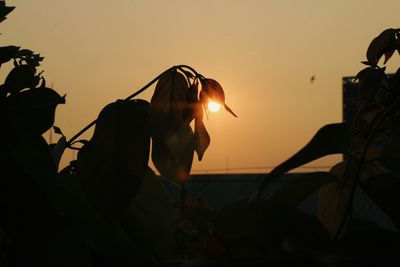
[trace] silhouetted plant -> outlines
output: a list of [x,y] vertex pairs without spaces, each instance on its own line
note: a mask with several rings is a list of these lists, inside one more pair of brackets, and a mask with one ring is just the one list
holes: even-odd
[[[13,60],[14,67],[0,87],[0,120],[2,127],[0,134],[2,141],[0,191],[0,224],[10,242],[4,261],[13,266],[88,266],[95,265],[130,266],[137,264],[144,266],[162,263],[174,244],[175,228],[178,222],[176,209],[169,199],[159,179],[148,166],[151,139],[153,162],[158,171],[167,178],[182,185],[188,180],[195,151],[200,161],[211,141],[203,122],[203,108],[210,98],[222,104],[228,112],[236,116],[225,103],[224,91],[217,81],[207,78],[185,65],[175,66],[162,73],[143,88],[124,100],[119,100],[106,106],[99,115],[98,119],[67,141],[60,128],[54,126],[53,130],[62,136],[57,144],[48,145],[42,136],[53,125],[55,109],[58,104],[64,103],[65,99],[52,89],[46,87],[46,81],[36,69],[44,58],[30,50],[14,46],[0,47],[0,65]],[[66,148],[80,150],[76,161],[59,173],[57,169],[61,156]],[[151,103],[143,100],[132,99],[157,82]],[[89,141],[77,139],[82,133],[96,124],[94,135]],[[4,5],[5,1],[0,1],[0,21],[15,8]],[[75,147],[78,142],[84,145],[80,148]]]
[[[298,246],[291,246],[292,251],[302,251],[321,263],[340,266],[352,263],[364,264],[366,259],[371,261],[368,266],[379,266],[384,262],[395,261],[395,249],[400,247],[399,235],[395,232],[372,227],[363,222],[364,228],[360,228],[353,216],[353,203],[356,191],[361,189],[377,205],[398,229],[400,228],[399,201],[400,181],[399,177],[400,143],[400,69],[392,76],[385,75],[385,68],[377,65],[384,55],[384,65],[388,61],[396,50],[400,53],[400,29],[387,29],[373,40],[367,49],[367,61],[361,62],[368,66],[356,75],[354,82],[358,82],[359,90],[360,106],[352,125],[345,123],[330,124],[321,128],[305,147],[270,172],[261,183],[258,191],[248,202],[244,201],[225,208],[216,219],[218,231],[224,241],[229,240],[228,247],[241,239],[248,239],[252,246],[264,249],[274,238],[278,239],[274,244],[282,249],[287,242],[293,245],[295,239]],[[345,154],[344,161],[336,165],[328,172],[321,172],[299,175],[284,184],[266,200],[261,198],[263,191],[279,177],[294,169],[319,158],[333,154]],[[294,213],[299,205],[315,192],[318,194],[316,206],[316,217],[329,234],[333,242],[327,247],[320,244],[327,239],[322,236],[308,244],[298,229],[303,229],[307,236],[314,235],[322,229],[297,217],[287,216]],[[267,228],[276,230],[267,238],[260,238],[256,234],[265,232]],[[228,222],[239,220],[246,220],[246,226],[234,224],[228,227]],[[367,242],[369,246],[362,246],[363,242]],[[295,225],[289,226],[293,220]],[[247,212],[248,216],[243,216]]]

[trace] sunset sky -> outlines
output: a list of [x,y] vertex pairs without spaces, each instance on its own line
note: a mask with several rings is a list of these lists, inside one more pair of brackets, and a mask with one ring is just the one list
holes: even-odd
[[[317,130],[325,124],[342,121],[342,77],[354,75],[363,68],[362,61],[370,41],[384,29],[400,27],[400,1],[396,0],[318,0],[203,0],[199,1],[183,0],[117,0],[113,1],[95,0],[72,1],[50,0],[8,0],[6,4],[17,7],[0,26],[0,45],[16,45],[39,52],[45,57],[41,68],[48,83],[62,95],[67,94],[66,103],[58,108],[55,122],[69,138],[94,119],[105,105],[119,98],[125,98],[171,66],[182,64],[190,65],[203,75],[218,80],[225,90],[227,104],[236,112],[238,119],[225,112],[213,113],[205,123],[211,136],[211,144],[201,163],[194,159],[193,171],[230,168],[229,172],[267,171],[253,167],[275,166],[305,145]],[[309,164],[313,166],[332,165],[339,157],[329,157]],[[388,71],[395,71],[400,62],[400,56],[396,53],[388,65]],[[153,91],[152,87],[139,97],[149,101]],[[63,160],[63,165],[73,158],[74,154],[67,150]],[[1,78],[8,73],[9,66],[2,66]],[[309,80],[314,74],[316,78],[312,84]]]

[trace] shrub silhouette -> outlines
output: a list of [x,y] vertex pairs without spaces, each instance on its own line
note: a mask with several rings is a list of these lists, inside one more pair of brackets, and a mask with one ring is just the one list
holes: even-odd
[[[358,82],[360,102],[360,106],[353,123],[349,126],[347,122],[325,125],[318,131],[308,144],[291,157],[273,169],[263,180],[254,196],[247,201],[243,201],[224,208],[216,218],[217,233],[236,254],[230,255],[237,260],[242,259],[253,260],[237,252],[235,244],[241,240],[246,240],[248,249],[254,252],[266,262],[277,262],[270,252],[272,246],[280,261],[285,261],[292,256],[293,263],[306,260],[307,264],[322,264],[322,266],[347,266],[355,264],[370,266],[381,266],[383,262],[396,265],[400,263],[395,255],[400,246],[399,232],[382,229],[367,221],[359,221],[353,218],[353,202],[357,191],[363,191],[383,212],[399,230],[400,225],[398,193],[400,189],[399,170],[399,153],[400,68],[393,76],[385,75],[385,68],[377,65],[383,56],[385,65],[396,50],[400,51],[400,29],[387,29],[373,40],[366,51],[367,60],[362,63],[368,66],[357,74],[354,82]],[[345,154],[344,161],[336,165],[328,172],[319,172],[300,175],[285,183],[266,200],[261,197],[264,190],[279,177],[294,169],[319,158],[331,154]],[[299,213],[298,206],[317,191],[316,217]],[[309,217],[308,222],[303,216]]]
[[[161,174],[182,187],[189,177],[194,153],[201,159],[210,143],[210,138],[203,122],[203,108],[210,99],[220,102],[228,112],[236,116],[226,104],[224,91],[217,81],[203,76],[190,67],[185,65],[175,66],[162,73],[141,89],[124,100],[118,100],[106,106],[100,113],[98,119],[91,123],[68,141],[59,127],[52,127],[61,137],[57,143],[48,145],[41,135],[53,126],[56,106],[66,102],[55,90],[47,87],[44,77],[36,71],[44,58],[30,50],[14,46],[0,47],[0,65],[13,60],[14,67],[0,87],[0,122],[2,126],[1,137],[3,144],[0,169],[0,226],[5,235],[1,237],[1,264],[5,266],[130,266],[134,265],[149,266],[162,264],[173,248],[175,228],[178,220],[176,208],[171,203],[159,179],[148,166],[151,139],[153,164]],[[80,149],[76,160],[58,174],[58,164],[64,149]],[[157,82],[151,102],[133,98]],[[95,124],[94,136],[89,140],[77,140],[80,135]],[[0,1],[0,20],[13,10]],[[77,142],[84,145],[80,148],[76,147]]]

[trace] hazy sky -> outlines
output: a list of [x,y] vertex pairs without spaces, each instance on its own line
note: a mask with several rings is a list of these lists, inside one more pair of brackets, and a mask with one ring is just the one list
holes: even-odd
[[[304,146],[321,125],[341,121],[342,113],[342,77],[354,75],[363,67],[359,62],[365,59],[365,52],[371,40],[386,28],[400,27],[400,0],[338,0],[334,1],[324,0],[203,0],[199,1],[183,0],[117,0],[113,1],[95,0],[70,1],[52,0],[10,0],[6,3],[17,7],[0,26],[1,45],[15,44],[41,53],[46,57],[41,68],[48,82],[61,94],[67,94],[67,103],[57,109],[56,124],[70,137],[95,118],[105,105],[119,98],[124,98],[144,85],[164,70],[174,65],[183,64],[190,65],[205,76],[218,80],[224,88],[227,102],[239,117],[235,118],[225,112],[214,114],[205,122],[211,136],[211,145],[200,163],[195,159],[193,170],[221,168],[244,168],[276,165]],[[400,63],[400,56],[396,54],[387,68],[393,72]],[[330,165],[339,158],[326,158],[310,165]],[[153,89],[149,90],[139,98],[150,99]],[[69,161],[73,154],[67,151],[63,162]],[[7,72],[7,67],[1,69],[2,78]],[[315,82],[310,84],[311,75],[317,76]]]

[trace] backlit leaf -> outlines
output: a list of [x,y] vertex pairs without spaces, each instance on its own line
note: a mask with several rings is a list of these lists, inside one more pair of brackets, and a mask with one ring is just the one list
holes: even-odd
[[189,125],[187,125],[170,137],[166,143],[155,139],[153,139],[152,145],[152,160],[160,174],[169,179],[182,184],[188,180],[193,160],[194,148],[194,138],[193,131]]
[[198,110],[199,108],[199,113],[201,113],[202,114],[195,118],[194,142],[194,148],[198,156],[199,161],[201,161],[206,150],[210,144],[210,137],[207,131],[203,122],[203,110],[199,104]]
[[235,117],[237,117],[237,115],[226,105],[225,100],[225,95],[222,87],[216,80],[209,78],[204,78],[206,79],[201,79],[202,86],[202,90],[200,93],[200,100],[203,106],[207,105],[209,100],[213,101],[220,104],[224,106],[226,110],[230,113]]
[[152,148],[152,160],[158,171],[166,178],[183,183],[188,179],[192,164],[194,149],[194,140],[193,131],[189,124],[192,117],[193,102],[196,98],[195,88],[190,88],[184,75],[179,72],[174,68],[161,76],[156,86],[154,94],[151,100],[151,118]]

